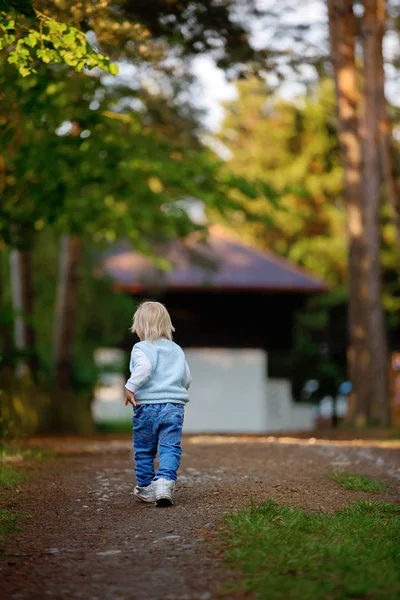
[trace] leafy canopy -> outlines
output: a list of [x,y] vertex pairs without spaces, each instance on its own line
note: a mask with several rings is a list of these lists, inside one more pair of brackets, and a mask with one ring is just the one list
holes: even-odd
[[61,23],[50,17],[32,8],[32,3],[26,0],[21,2],[8,2],[4,0],[0,0],[0,49],[6,52],[8,56],[8,62],[15,65],[20,75],[24,77],[37,72],[37,65],[41,63],[65,64],[79,72],[86,68],[90,70],[96,67],[115,75],[119,70],[117,65],[111,63],[109,58],[93,49],[82,31],[66,23]]

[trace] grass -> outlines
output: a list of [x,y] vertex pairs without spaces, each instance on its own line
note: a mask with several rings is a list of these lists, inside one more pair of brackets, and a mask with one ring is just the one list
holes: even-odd
[[[0,466],[0,500],[4,503],[8,504],[14,507],[19,501],[18,495],[15,493],[15,489],[24,479],[24,478],[21,472],[11,467],[5,466]],[[21,518],[21,515],[7,508],[0,508],[0,547],[4,548],[8,535],[13,532],[21,530],[17,525],[18,520]],[[0,556],[2,554],[0,549]]]
[[95,424],[96,432],[101,433],[116,433],[120,434],[125,433],[132,433],[132,429],[133,425],[131,420],[127,421],[109,421],[99,422]]
[[400,596],[400,506],[373,501],[364,501],[332,514],[316,513],[308,514],[301,510],[283,507],[270,500],[258,507],[252,507],[225,517],[225,535],[229,548],[227,555],[230,561],[242,570],[244,576],[239,587],[252,591],[259,600],[341,600],[350,599],[397,600]]
[[[18,492],[17,486],[25,480],[24,472],[7,465],[0,465],[0,500],[4,507],[0,509],[0,547],[4,549],[9,534],[16,531],[20,531],[23,529],[17,526],[17,522],[22,518],[26,518],[32,516],[13,510],[20,504],[20,496]],[[27,459],[42,460],[54,457],[57,453],[52,449],[22,449],[2,442],[0,446],[0,457],[4,462]],[[0,556],[3,555],[0,548]]]
[[335,472],[330,476],[333,480],[340,484],[343,488],[356,490],[365,492],[380,493],[388,491],[387,487],[382,482],[366,476],[354,473],[344,472]]
[[43,449],[37,448],[27,448],[23,449],[18,447],[14,447],[7,444],[2,444],[0,447],[0,459],[6,460],[9,459],[23,459],[44,460],[49,458],[53,458],[57,454],[55,450],[50,448]]
[[16,531],[21,530],[16,524],[19,518],[17,514],[10,511],[6,509],[0,508],[0,546],[4,546],[6,542],[7,535]]
[[0,466],[0,488],[11,488],[17,485],[22,482],[23,478],[20,472],[10,467]]

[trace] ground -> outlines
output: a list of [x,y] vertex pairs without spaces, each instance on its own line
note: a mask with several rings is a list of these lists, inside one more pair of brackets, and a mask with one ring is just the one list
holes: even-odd
[[[218,530],[221,517],[226,513],[268,499],[310,511],[334,511],[360,499],[377,499],[375,494],[345,489],[328,477],[335,471],[352,471],[378,478],[386,484],[388,491],[379,495],[379,501],[400,502],[400,444],[389,445],[372,441],[358,442],[265,438],[187,437],[184,442],[184,451],[175,506],[162,509],[134,501],[131,444],[127,437],[114,439],[94,439],[32,440],[33,445],[56,447],[57,457],[39,461],[28,460],[12,466],[24,469],[26,475],[18,493],[22,530],[10,535],[0,567],[1,597],[5,599],[34,599],[38,598],[104,600],[203,600],[220,598],[222,584],[228,583],[237,577],[225,560]],[[237,597],[231,592],[229,598]]]

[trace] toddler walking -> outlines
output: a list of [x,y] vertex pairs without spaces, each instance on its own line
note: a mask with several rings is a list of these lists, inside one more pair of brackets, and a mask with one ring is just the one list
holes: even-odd
[[[188,391],[191,381],[191,375],[182,349],[172,341],[172,334],[174,330],[169,313],[163,305],[157,302],[147,301],[140,305],[134,316],[131,330],[137,334],[141,341],[134,346],[131,354],[130,367],[131,375],[125,386],[126,398],[125,404],[132,403],[134,412],[133,442],[137,485],[134,492],[137,498],[146,502],[155,502],[157,506],[169,506],[173,504],[173,497],[178,468],[180,464],[182,431],[184,416],[184,406],[188,400]],[[159,467],[155,474],[154,463],[158,449]]]

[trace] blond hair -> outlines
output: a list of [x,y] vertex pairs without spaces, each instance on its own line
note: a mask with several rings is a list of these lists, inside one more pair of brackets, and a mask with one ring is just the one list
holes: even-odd
[[156,341],[157,339],[164,338],[172,340],[172,334],[175,330],[172,324],[170,316],[164,305],[158,302],[150,301],[144,301],[138,308],[134,315],[131,331],[137,334],[140,340]]

